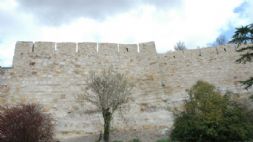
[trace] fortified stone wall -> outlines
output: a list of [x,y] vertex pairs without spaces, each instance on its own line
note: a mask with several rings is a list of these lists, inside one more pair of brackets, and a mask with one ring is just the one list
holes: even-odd
[[45,112],[52,113],[57,121],[57,131],[59,135],[76,134],[90,134],[99,132],[102,127],[102,118],[95,106],[86,102],[79,101],[78,96],[85,92],[85,88],[88,75],[90,71],[99,72],[112,66],[115,70],[128,75],[129,81],[133,82],[135,86],[132,92],[131,98],[124,111],[127,115],[122,116],[119,112],[113,121],[113,129],[136,129],[159,128],[171,128],[173,121],[172,108],[181,104],[187,97],[185,90],[190,88],[197,80],[204,80],[219,86],[221,91],[245,92],[237,81],[246,79],[253,74],[252,63],[246,64],[235,64],[235,61],[239,56],[234,47],[229,46],[216,48],[210,48],[171,52],[164,54],[157,54],[154,42],[135,44],[95,43],[73,43],[67,42],[63,43],[45,42],[17,42],[13,62],[13,68],[0,68],[0,104],[10,104],[22,102],[35,102],[45,105]]
[[163,86],[165,94],[171,94],[169,98],[171,105],[175,105],[183,99],[187,97],[187,90],[199,80],[207,81],[213,84],[218,87],[218,89],[224,93],[227,91],[230,91],[236,93],[245,93],[252,92],[252,88],[246,91],[241,85],[239,81],[245,80],[253,75],[253,63],[241,64],[234,62],[241,56],[236,50],[236,46],[230,45],[226,46],[222,46],[215,48],[205,48],[173,52],[167,52],[169,53],[159,55],[160,70],[161,70]]

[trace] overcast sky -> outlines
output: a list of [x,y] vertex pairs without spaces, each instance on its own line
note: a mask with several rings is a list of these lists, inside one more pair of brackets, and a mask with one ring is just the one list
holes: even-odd
[[253,0],[0,0],[0,66],[11,66],[16,41],[54,41],[58,42],[67,41],[75,42],[84,41],[103,42],[126,43],[135,43],[151,41],[155,41],[158,53],[163,53],[173,49],[176,42],[181,41],[185,42],[187,48],[205,47],[214,42],[219,35],[224,34],[229,38],[236,27],[249,24],[253,22]]

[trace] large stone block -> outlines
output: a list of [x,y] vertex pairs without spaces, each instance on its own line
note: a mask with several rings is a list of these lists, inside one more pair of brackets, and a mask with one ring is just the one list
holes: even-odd
[[137,45],[138,44],[119,44],[119,51],[120,55],[130,55],[128,56],[133,55],[137,55],[138,54]]
[[56,44],[57,49],[56,53],[59,55],[63,55],[74,56],[76,53],[76,43],[72,42],[61,42]]
[[79,55],[87,56],[88,55],[96,55],[97,53],[97,43],[93,42],[81,42],[83,43],[78,43],[78,51]]
[[113,56],[118,54],[118,44],[112,43],[99,43],[98,46],[98,51],[99,55]]
[[15,51],[15,55],[17,55],[17,56],[33,52],[33,42],[26,41],[28,42],[22,41],[18,41],[17,43],[16,41]]
[[157,54],[156,51],[155,43],[153,42],[147,42],[145,43],[140,43],[139,46],[139,51],[141,55],[152,55],[152,56]]
[[16,67],[23,68],[21,67],[26,65],[29,59],[29,53],[30,55],[33,51],[33,42],[29,42],[19,41],[17,42],[16,43],[15,50],[14,54],[13,63],[14,68],[18,68]]
[[48,56],[52,56],[54,54],[55,50],[55,42],[35,42],[34,47],[34,53],[37,55],[46,56],[44,55]]

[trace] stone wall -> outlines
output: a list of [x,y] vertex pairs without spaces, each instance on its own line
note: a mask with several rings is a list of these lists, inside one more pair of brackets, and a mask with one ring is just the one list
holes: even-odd
[[237,64],[234,62],[239,56],[234,47],[229,46],[214,48],[210,48],[171,52],[157,55],[154,42],[150,42],[137,44],[93,43],[87,42],[79,43],[29,42],[17,42],[13,62],[13,68],[0,68],[0,104],[8,103],[6,104],[33,102],[39,103],[45,105],[45,112],[52,113],[57,121],[57,135],[78,134],[87,134],[98,133],[102,127],[102,118],[96,107],[86,102],[80,102],[78,96],[83,93],[86,83],[87,77],[90,71],[99,72],[112,66],[118,71],[128,75],[130,81],[135,84],[129,103],[125,107],[130,109],[123,110],[127,115],[117,114],[113,121],[113,129],[127,129],[170,128],[173,123],[173,117],[171,108],[180,105],[187,97],[185,90],[190,88],[197,80],[204,80],[219,86],[221,91],[245,92],[237,81],[246,79],[253,74],[252,63],[246,64]]
[[174,105],[186,98],[187,96],[186,90],[190,88],[198,80],[202,80],[207,81],[217,86],[219,90],[225,93],[227,91],[231,91],[235,93],[245,93],[252,92],[252,88],[248,90],[244,89],[239,82],[240,81],[248,79],[249,77],[253,75],[253,63],[241,64],[234,62],[240,57],[240,53],[236,52],[236,47],[232,45],[228,45],[215,48],[205,48],[182,51],[173,52],[169,52],[165,54],[159,55],[159,59],[160,67],[164,89],[165,94],[171,94],[169,98],[170,102]]

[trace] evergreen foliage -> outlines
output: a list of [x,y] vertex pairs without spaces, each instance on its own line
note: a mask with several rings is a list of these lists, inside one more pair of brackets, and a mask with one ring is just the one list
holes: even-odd
[[206,82],[199,81],[189,90],[189,100],[185,104],[185,111],[178,115],[176,119],[175,118],[174,128],[171,134],[172,141],[203,142],[201,141],[210,142],[216,141],[219,142],[244,141],[252,140],[253,136],[253,123],[251,118],[246,110],[238,104],[230,100],[227,95],[223,96],[216,90],[214,86]]
[[[253,23],[252,24],[240,27],[241,28],[236,28],[236,30],[233,36],[231,41],[229,42],[232,43],[237,44],[237,52],[239,52],[241,53],[241,57],[235,61],[239,63],[244,63],[251,62],[253,57]],[[241,81],[241,83],[246,86],[244,87],[247,89],[253,85],[253,77],[251,77],[247,80],[243,81]],[[244,46],[241,46],[242,45]]]

